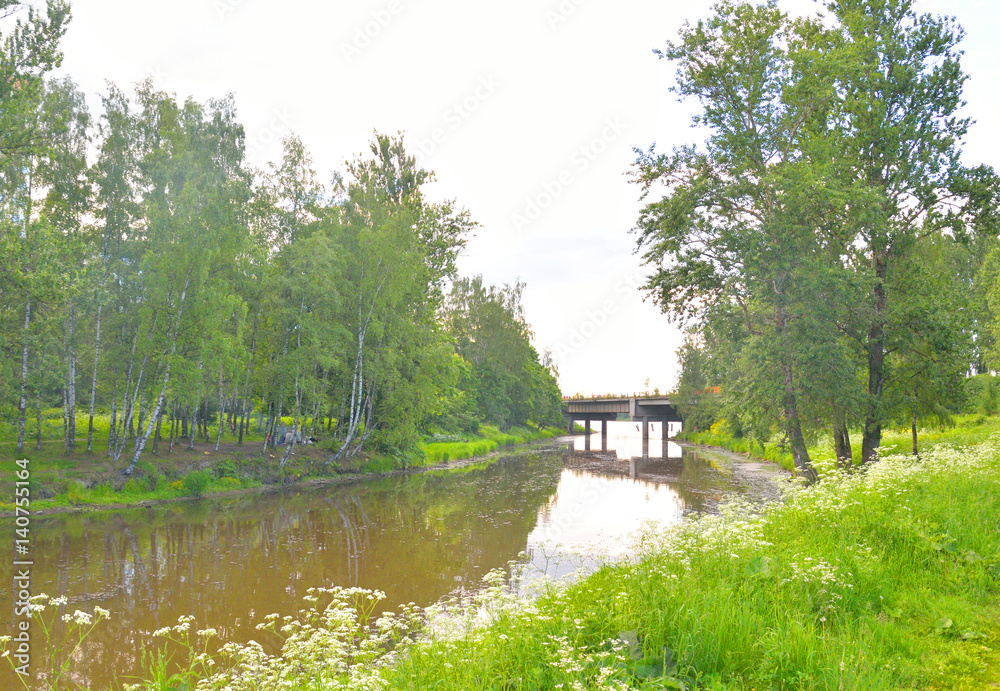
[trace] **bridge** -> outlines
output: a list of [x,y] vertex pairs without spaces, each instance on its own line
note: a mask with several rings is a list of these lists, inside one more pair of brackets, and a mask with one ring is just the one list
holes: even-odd
[[634,396],[613,398],[575,398],[565,400],[564,417],[567,421],[569,432],[573,432],[574,421],[584,420],[585,433],[590,437],[592,421],[601,421],[602,446],[606,447],[608,428],[607,422],[621,419],[641,422],[644,448],[649,443],[649,422],[662,422],[662,439],[666,442],[668,422],[683,422],[675,403],[677,399],[666,396],[641,397]]

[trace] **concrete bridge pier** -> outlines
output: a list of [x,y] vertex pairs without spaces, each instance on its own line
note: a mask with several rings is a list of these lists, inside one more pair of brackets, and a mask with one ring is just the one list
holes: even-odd
[[[609,419],[598,419],[601,425],[601,448],[602,452],[607,452],[608,444]],[[585,418],[584,422],[585,436],[585,451],[591,451],[591,435],[593,434],[592,423],[594,421],[589,418]],[[570,421],[570,431],[572,432],[573,421]]]
[[649,458],[649,427],[652,421],[661,423],[661,433],[662,453],[664,458],[667,458],[669,434],[669,421],[665,419],[654,419],[651,421],[649,417],[642,417],[642,458]]

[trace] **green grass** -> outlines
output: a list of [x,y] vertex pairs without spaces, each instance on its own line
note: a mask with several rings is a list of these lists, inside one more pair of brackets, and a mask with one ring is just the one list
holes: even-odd
[[[364,454],[352,465],[335,468],[324,463],[329,454],[319,447],[307,447],[297,452],[283,469],[277,468],[279,453],[261,451],[263,437],[253,434],[244,437],[244,447],[235,446],[237,437],[224,430],[221,452],[214,452],[216,438],[210,426],[210,442],[199,436],[194,451],[187,450],[187,439],[179,440],[172,453],[167,453],[167,440],[161,438],[158,455],[152,455],[150,442],[132,478],[123,479],[120,472],[131,456],[132,440],[116,466],[112,464],[106,453],[110,423],[108,414],[95,417],[94,454],[86,453],[87,415],[77,416],[77,442],[73,452],[67,454],[62,443],[62,410],[54,409],[45,412],[43,424],[43,445],[36,450],[34,436],[27,436],[24,454],[15,454],[16,427],[9,424],[0,429],[0,457],[23,457],[31,460],[32,505],[35,510],[130,505],[189,497],[207,496],[237,489],[248,489],[270,484],[331,477],[335,472],[380,473],[485,455],[501,447],[558,434],[558,430],[539,430],[533,427],[515,428],[503,434],[495,427],[481,426],[481,435],[467,441],[446,441],[423,444],[407,452],[392,455],[375,453]],[[0,512],[13,510],[12,495],[0,497]],[[164,437],[169,433],[169,424],[162,427]]]
[[[261,487],[263,483],[258,479],[250,477],[218,477],[210,470],[195,470],[170,479],[161,474],[151,475],[141,475],[128,479],[119,488],[107,482],[99,482],[86,487],[80,480],[68,480],[55,483],[56,493],[52,497],[32,500],[32,510],[40,510],[79,507],[98,507],[115,505],[130,506],[152,501],[164,501],[182,498],[206,496],[234,490]],[[14,503],[0,501],[0,511],[13,511]]]
[[[759,514],[746,507],[732,507],[724,516],[703,518],[643,536],[639,559],[606,567],[571,587],[555,589],[532,606],[495,606],[490,625],[456,641],[433,636],[386,673],[390,688],[480,689],[583,688],[627,688],[792,689],[855,690],[929,688],[980,689],[1000,680],[1000,478],[1000,438],[958,451],[937,443],[918,461],[908,456],[889,457],[862,473],[829,476],[813,489],[795,489],[785,503],[771,505]],[[599,657],[618,646],[618,658]]]
[[[697,444],[720,447],[779,464],[789,471],[795,469],[792,455],[782,443],[782,434],[776,434],[764,445],[744,437],[733,437],[729,431],[725,421],[721,420],[704,432],[683,432],[678,438]],[[918,451],[923,452],[941,444],[970,446],[984,441],[994,433],[1000,431],[1000,416],[988,416],[981,414],[956,415],[951,426],[924,427],[918,428]],[[883,432],[880,455],[907,454],[912,452],[912,442],[911,431],[908,427],[900,429],[886,427]],[[820,473],[832,470],[836,465],[832,439],[829,435],[822,435],[808,448],[810,456]],[[850,433],[854,462],[859,465],[861,452],[861,431]]]
[[[357,590],[310,591],[299,623],[280,623],[295,633],[273,658],[252,647],[213,666],[201,661],[182,682],[190,688],[199,677],[220,674],[205,688],[270,688],[276,678],[290,689],[379,688],[466,691],[550,689],[703,689],[717,691],[895,691],[905,689],[989,689],[1000,682],[1000,437],[993,422],[964,418],[963,425],[922,438],[922,456],[894,455],[852,473],[831,472],[812,488],[789,482],[785,500],[760,507],[737,503],[726,506],[721,515],[695,518],[662,528],[649,527],[636,539],[636,556],[607,566],[573,583],[542,584],[539,598],[527,601],[506,589],[506,573],[490,573],[481,592],[429,609],[422,617],[406,606],[402,616],[374,623],[377,595]],[[886,443],[903,443],[905,434],[893,432]],[[332,595],[335,608],[322,605]]]
[[368,688],[455,691],[562,689],[702,689],[716,691],[894,691],[906,689],[989,689],[1000,683],[1000,433],[978,445],[956,447],[955,439],[983,437],[976,424],[928,438],[922,457],[892,455],[855,473],[832,472],[811,488],[789,483],[785,500],[762,507],[730,503],[720,515],[691,519],[663,528],[647,528],[636,541],[636,557],[619,561],[575,582],[542,584],[540,597],[531,601],[510,593],[504,572],[491,572],[480,591],[417,613],[409,606],[371,626],[379,595],[355,589],[309,592],[298,621],[265,624],[295,632],[276,655],[265,657],[253,646],[213,666],[204,662],[182,681],[189,688],[201,677],[218,674],[205,688],[270,688],[278,678],[289,689]]
[[682,432],[678,438],[692,443],[723,448],[779,464],[787,470],[794,470],[794,465],[792,456],[777,439],[778,435],[766,444],[755,442],[745,437],[735,437],[729,431],[725,420],[719,420],[710,429],[702,432]]
[[504,433],[494,426],[482,425],[478,436],[469,436],[462,440],[425,442],[419,446],[425,454],[428,465],[483,456],[491,453],[502,447],[514,445],[534,440],[557,436],[563,432],[550,428],[541,430],[535,427],[515,427]]

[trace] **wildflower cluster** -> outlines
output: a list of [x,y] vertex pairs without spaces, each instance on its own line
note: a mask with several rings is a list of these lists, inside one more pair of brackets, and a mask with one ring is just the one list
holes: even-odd
[[854,585],[850,581],[854,574],[842,572],[839,567],[831,564],[821,558],[817,559],[809,556],[801,557],[797,554],[788,566],[791,573],[782,583],[791,585],[816,611],[819,623],[826,623],[828,616],[836,612],[839,602],[843,599],[845,590],[853,589]]
[[385,688],[382,672],[412,644],[412,635],[419,623],[416,607],[410,605],[402,607],[398,613],[387,612],[375,617],[377,606],[385,597],[384,593],[357,588],[310,588],[304,599],[310,606],[300,610],[296,617],[270,614],[255,628],[274,635],[281,643],[277,654],[269,654],[258,641],[224,643],[213,656],[208,653],[207,642],[218,635],[215,629],[207,628],[195,632],[203,644],[200,650],[191,644],[189,637],[193,619],[182,616],[177,625],[159,630],[155,634],[188,646],[193,655],[185,681],[202,690],[248,691],[260,689],[299,689],[305,686],[329,689],[373,690]]
[[[79,610],[69,613],[64,610],[69,603],[69,599],[63,596],[53,598],[43,593],[31,597],[28,604],[28,614],[40,628],[44,651],[44,655],[36,658],[43,661],[46,668],[40,671],[52,688],[60,688],[61,679],[68,677],[77,651],[99,623],[110,618],[110,612],[96,605],[90,613]],[[8,646],[12,639],[8,636],[0,636],[0,657],[6,658],[13,668],[14,664]],[[57,628],[57,622],[61,622],[65,625]],[[57,636],[56,628],[62,629]],[[24,678],[17,676],[24,683]]]

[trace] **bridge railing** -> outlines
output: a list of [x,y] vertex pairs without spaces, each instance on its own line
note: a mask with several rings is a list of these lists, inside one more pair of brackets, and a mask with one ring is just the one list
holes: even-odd
[[610,393],[599,395],[586,396],[582,394],[575,394],[571,396],[563,396],[562,401],[580,401],[637,398],[637,399],[654,398],[662,398],[676,395],[676,392],[670,392],[660,393],[657,389],[652,392],[639,392],[614,394]]

